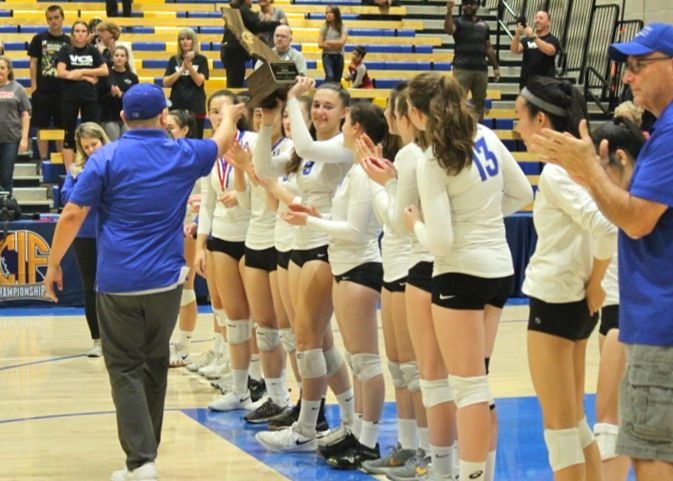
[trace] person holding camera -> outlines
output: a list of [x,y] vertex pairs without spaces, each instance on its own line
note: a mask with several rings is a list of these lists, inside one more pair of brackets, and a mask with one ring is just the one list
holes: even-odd
[[528,80],[534,76],[556,77],[555,58],[561,47],[559,41],[550,31],[551,18],[549,12],[541,10],[536,13],[533,26],[527,26],[525,17],[520,17],[517,22],[516,29],[510,49],[513,54],[523,54],[521,69],[521,75],[519,85],[520,89],[526,86]]
[[184,109],[190,111],[194,115],[197,126],[196,138],[202,138],[206,113],[206,103],[205,82],[209,77],[208,59],[199,52],[199,44],[196,33],[190,28],[185,28],[179,31],[177,39],[177,54],[171,57],[166,68],[163,80],[163,87],[171,87],[170,99],[173,109]]

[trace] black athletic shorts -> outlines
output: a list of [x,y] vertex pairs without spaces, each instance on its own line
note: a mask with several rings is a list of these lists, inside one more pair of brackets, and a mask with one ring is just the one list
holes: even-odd
[[277,263],[278,267],[280,267],[286,270],[288,269],[292,251],[290,250],[291,251],[281,252],[277,252]]
[[601,309],[599,333],[606,336],[611,329],[619,329],[619,305],[618,304],[605,306]]
[[407,281],[407,276],[400,278],[390,282],[383,282],[383,289],[384,289],[390,292],[405,292]]
[[415,287],[430,293],[432,292],[432,276],[433,264],[432,262],[422,261],[410,268],[407,279],[407,284]]
[[31,126],[40,129],[54,128],[59,129],[63,128],[61,108],[61,95],[60,91],[53,91],[43,92],[37,91],[32,93],[31,100],[32,109],[31,120]]
[[328,250],[328,246],[324,245],[316,248],[303,250],[292,250],[290,260],[295,264],[301,268],[306,262],[317,260],[329,263]]
[[237,260],[238,261],[245,255],[245,247],[244,242],[232,242],[223,240],[215,237],[212,237],[207,240],[206,246],[209,251],[224,253]]
[[273,247],[261,250],[257,250],[245,247],[245,266],[247,267],[259,269],[269,272],[274,272],[277,268],[277,250]]
[[598,321],[598,314],[591,316],[586,299],[574,302],[564,303],[550,303],[531,297],[529,301],[530,309],[529,313],[528,330],[541,332],[573,341],[585,340],[590,336]]
[[383,273],[382,264],[378,262],[369,262],[360,265],[342,274],[333,276],[337,284],[343,281],[353,282],[370,288],[378,292],[380,292],[383,282]]
[[447,273],[438,275],[432,278],[432,303],[445,308],[469,310],[482,310],[488,304],[499,308],[503,307],[512,291],[513,275],[501,278],[484,278],[461,273]]

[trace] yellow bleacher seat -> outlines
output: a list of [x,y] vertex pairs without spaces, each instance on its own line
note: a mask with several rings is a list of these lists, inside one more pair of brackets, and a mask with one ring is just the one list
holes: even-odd
[[50,161],[53,163],[62,164],[63,162],[63,154],[60,152],[52,152],[50,155]]
[[43,129],[38,132],[38,139],[42,141],[51,141],[49,140],[59,141],[63,140],[64,136],[64,130],[60,129]]

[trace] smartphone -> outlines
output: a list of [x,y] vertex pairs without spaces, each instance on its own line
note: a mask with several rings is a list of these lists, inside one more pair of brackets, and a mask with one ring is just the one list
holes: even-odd
[[521,24],[522,26],[522,27],[526,28],[527,26],[526,16],[524,15],[522,15],[517,18],[517,24]]

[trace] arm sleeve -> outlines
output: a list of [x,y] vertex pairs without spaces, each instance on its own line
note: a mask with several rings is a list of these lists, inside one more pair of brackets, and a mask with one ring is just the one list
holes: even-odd
[[[451,207],[446,187],[446,175],[435,161],[423,159],[419,164],[417,171],[418,185],[427,239],[427,248],[432,255],[439,256],[445,256],[450,253],[453,242]],[[418,241],[423,245],[423,241],[417,232]],[[414,233],[418,230],[414,225]]]
[[630,194],[639,198],[673,207],[673,190],[671,186],[673,182],[673,150],[670,146],[670,139],[673,134],[673,128],[665,128],[661,132],[657,131],[657,135],[652,137],[643,149],[639,158],[630,189]]
[[[546,195],[552,199],[556,205],[592,236],[593,256],[599,259],[606,259],[614,256],[617,246],[616,227],[605,218],[594,201],[585,189],[571,180],[569,176],[560,167],[556,167],[551,176],[541,176],[540,188],[544,190]],[[551,167],[546,165],[545,169]]]
[[[245,190],[243,191],[234,190],[235,195],[239,205],[241,208],[249,210],[251,207],[251,191],[250,182],[248,176],[244,173],[243,173],[245,184]],[[237,176],[240,171],[235,170],[233,175]]]
[[292,150],[282,152],[281,155],[272,157],[271,148],[272,126],[261,125],[252,159],[255,170],[260,177],[267,178],[277,177],[283,175],[285,166],[291,158]]
[[305,123],[298,99],[290,99],[287,104],[292,130],[292,137],[295,144],[295,148],[297,152],[302,158],[320,162],[331,163],[352,163],[352,153],[343,147],[343,139],[342,135],[338,135],[326,141],[317,141],[313,140]]
[[521,169],[518,163],[504,145],[498,141],[500,144],[500,156],[503,174],[503,193],[502,208],[504,217],[510,215],[518,211],[533,201],[533,190],[527,178]]
[[215,208],[216,198],[216,193],[212,186],[210,176],[212,173],[205,177],[201,181],[201,202],[199,210],[197,234],[210,234],[211,230],[213,213]]
[[27,112],[31,113],[32,107],[30,100],[24,88],[20,84],[17,93],[19,100],[19,110],[22,112],[28,111]]
[[380,224],[390,225],[389,209],[390,205],[388,191],[377,183],[370,180],[369,183],[370,193],[374,212]]

